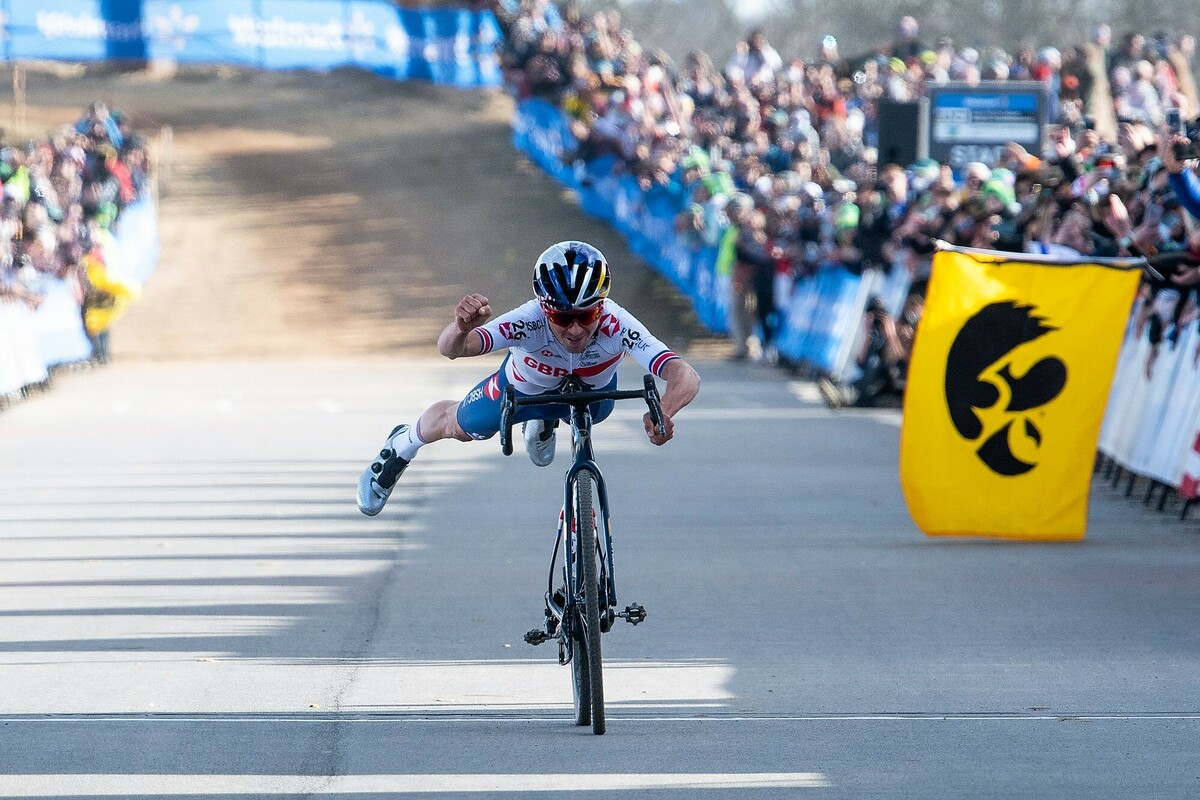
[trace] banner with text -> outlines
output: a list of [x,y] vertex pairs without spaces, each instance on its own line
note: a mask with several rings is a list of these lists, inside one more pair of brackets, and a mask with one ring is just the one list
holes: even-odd
[[348,65],[400,80],[417,79],[467,88],[500,86],[501,76],[496,47],[502,35],[493,13],[458,9],[405,9],[383,0],[143,0],[0,0],[0,32],[5,60],[38,59],[84,61],[120,59],[229,64],[281,70],[298,69],[327,70]]

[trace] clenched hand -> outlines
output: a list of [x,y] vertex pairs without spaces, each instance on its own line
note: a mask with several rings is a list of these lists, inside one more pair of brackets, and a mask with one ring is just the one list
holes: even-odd
[[475,328],[485,323],[493,314],[487,297],[477,293],[473,293],[464,297],[457,305],[455,311],[455,321],[461,333],[468,333]]

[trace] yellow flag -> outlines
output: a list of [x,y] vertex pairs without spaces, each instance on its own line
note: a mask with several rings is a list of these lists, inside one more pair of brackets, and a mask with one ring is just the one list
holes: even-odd
[[1088,494],[1096,445],[1122,336],[1139,280],[1139,262],[1100,259],[1067,263],[1020,254],[945,247],[935,254],[924,311],[915,340],[905,394],[900,455],[900,480],[913,520],[926,535],[983,536],[1036,540],[1076,540],[1086,532]]

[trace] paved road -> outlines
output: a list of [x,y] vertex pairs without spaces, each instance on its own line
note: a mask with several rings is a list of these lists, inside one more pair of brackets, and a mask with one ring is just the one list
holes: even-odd
[[1080,545],[925,540],[907,518],[896,479],[897,414],[828,413],[810,390],[753,365],[702,364],[703,396],[679,419],[678,439],[660,450],[643,441],[635,408],[621,409],[599,429],[598,451],[615,502],[619,590],[650,610],[645,626],[620,626],[604,640],[610,733],[601,739],[568,724],[569,679],[547,648],[529,648],[520,637],[537,623],[562,472],[502,457],[496,444],[435,446],[423,451],[380,518],[364,519],[353,506],[353,481],[384,433],[437,398],[458,396],[481,375],[480,363],[258,363],[126,364],[66,377],[51,393],[0,415],[0,796],[222,797],[321,796],[549,797],[584,788],[595,798],[838,798],[1195,797],[1200,790],[1199,540],[1194,527],[1154,514],[1097,483],[1088,538]]

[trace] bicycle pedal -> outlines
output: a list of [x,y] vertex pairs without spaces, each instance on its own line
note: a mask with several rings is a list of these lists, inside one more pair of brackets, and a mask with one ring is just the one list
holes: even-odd
[[617,616],[636,626],[647,619],[647,613],[645,608],[638,604],[631,604],[625,608],[623,612],[617,614]]
[[525,642],[531,645],[536,646],[548,641],[551,637],[546,631],[538,629],[532,629],[524,635]]

